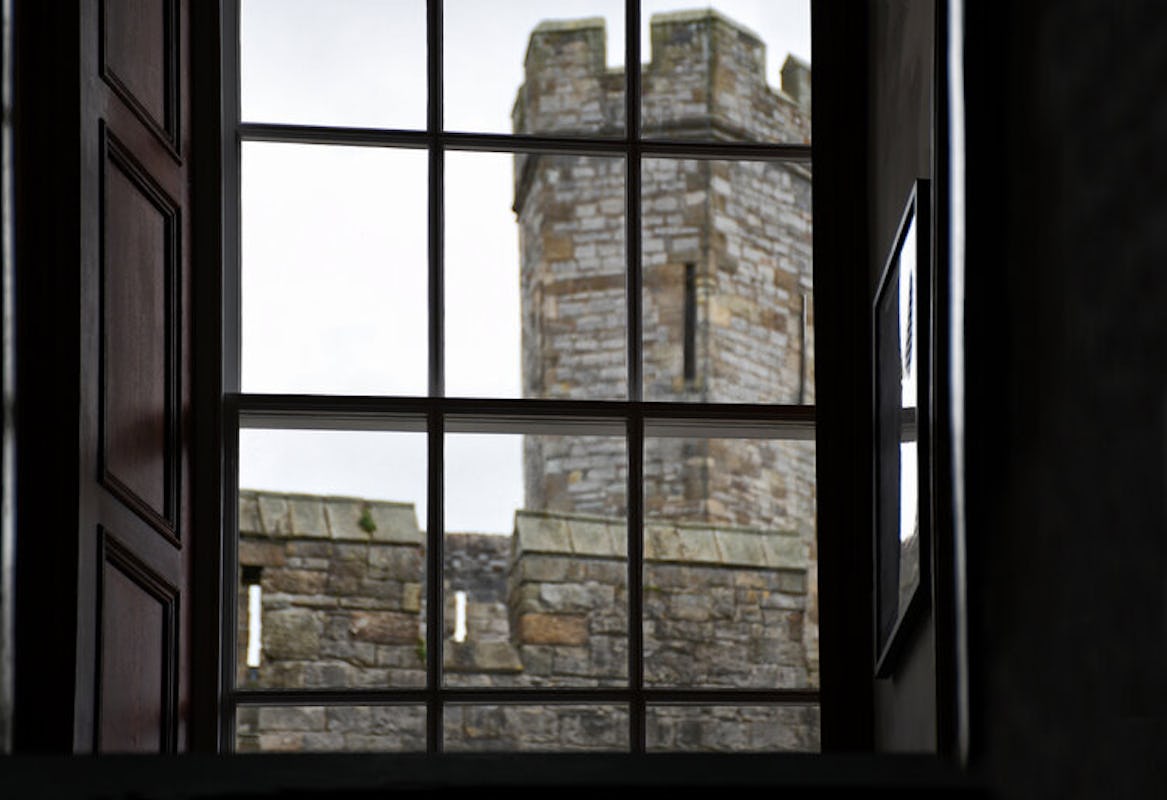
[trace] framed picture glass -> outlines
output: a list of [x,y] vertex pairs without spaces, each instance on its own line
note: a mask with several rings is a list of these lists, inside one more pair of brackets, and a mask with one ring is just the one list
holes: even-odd
[[927,549],[930,520],[930,415],[932,280],[927,181],[919,180],[912,189],[877,289],[873,311],[874,410],[875,610],[876,674],[883,677],[891,672],[900,640],[917,608],[926,602]]

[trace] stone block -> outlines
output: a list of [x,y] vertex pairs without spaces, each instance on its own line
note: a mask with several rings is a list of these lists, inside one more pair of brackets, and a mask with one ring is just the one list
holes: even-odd
[[388,611],[355,611],[350,614],[349,633],[355,640],[380,644],[412,644],[416,642],[419,634],[417,615]]
[[646,527],[645,558],[657,561],[682,561],[682,554],[679,537],[675,527],[657,524],[651,524]]
[[328,582],[328,574],[322,571],[295,569],[273,569],[264,575],[264,585],[273,591],[299,595],[311,595],[324,593]]
[[271,536],[286,537],[293,535],[293,531],[288,502],[284,496],[265,493],[259,493],[256,498],[263,532]]
[[298,537],[327,538],[329,534],[328,525],[320,498],[311,496],[291,496],[288,503],[290,511],[291,522],[294,535]]
[[[596,603],[588,587],[573,583],[548,583],[539,587],[539,597],[542,606],[548,613],[558,613],[569,612],[586,614],[594,608],[606,606],[611,603],[600,602]],[[602,587],[607,589],[610,600],[611,587]]]
[[706,528],[693,528],[685,526],[678,526],[676,531],[680,552],[680,560],[689,563],[717,563],[721,561],[721,556],[713,530]]
[[715,535],[721,555],[722,563],[728,565],[758,567],[764,567],[766,563],[766,558],[762,543],[763,536],[753,532],[745,531],[718,530]]
[[320,753],[341,751],[345,745],[345,740],[343,734],[339,732],[314,732],[302,734],[302,740],[301,747],[304,752],[313,752]]
[[806,568],[807,560],[804,544],[796,534],[783,532],[765,532],[761,537],[764,552],[767,565],[773,568],[802,569]]
[[405,582],[402,587],[402,594],[401,607],[403,611],[415,613],[420,612],[421,602],[421,584],[416,582]]
[[424,668],[425,664],[424,641],[422,634],[419,630],[413,644],[381,645],[376,645],[376,662],[378,666],[399,669],[407,669],[414,670]]
[[365,541],[369,540],[371,532],[362,527],[361,522],[367,507],[363,501],[343,498],[329,498],[325,501],[324,508],[331,536],[334,539],[352,541]]
[[591,661],[591,653],[588,648],[580,646],[559,646],[554,650],[553,671],[556,676],[593,676],[593,671]]
[[258,721],[259,728],[267,730],[324,730],[324,709],[319,706],[307,707],[285,706],[261,706],[259,710]]
[[515,647],[508,642],[481,642],[469,641],[461,642],[447,641],[444,646],[443,657],[445,669],[457,672],[493,673],[522,673],[523,666]]
[[299,608],[290,608],[266,613],[264,619],[263,634],[264,654],[271,659],[311,659],[317,657],[320,647],[320,636],[323,625],[321,614],[311,610]]
[[519,560],[517,567],[520,580],[536,582],[560,582],[568,580],[579,580],[583,571],[579,562],[569,558],[531,554],[526,554]]
[[370,534],[372,541],[420,545],[424,540],[418,525],[416,513],[413,505],[408,503],[369,502],[369,514],[375,527]]
[[807,588],[807,581],[805,572],[790,570],[783,570],[778,574],[780,591],[790,594],[806,594]]
[[627,581],[628,567],[626,562],[610,560],[587,560],[580,563],[582,575],[577,579],[606,584],[614,586],[624,586]]
[[264,533],[260,517],[258,498],[255,493],[241,491],[239,496],[238,521],[238,529],[241,535],[248,533]]
[[388,578],[405,582],[418,582],[423,574],[422,550],[416,546],[407,546],[392,544],[370,546],[367,552],[367,559],[370,573],[379,578]]
[[269,567],[285,565],[286,560],[286,553],[283,544],[274,542],[251,539],[240,539],[238,555],[240,565]]
[[303,734],[298,732],[274,732],[272,733],[262,733],[258,735],[258,750],[265,753],[284,752],[303,752]]
[[609,525],[603,520],[570,519],[568,526],[572,549],[577,556],[581,555],[607,557],[616,555],[616,551]]
[[514,544],[516,556],[529,552],[572,554],[571,542],[566,522],[563,518],[542,513],[518,511],[516,515],[515,540]]
[[520,616],[518,636],[520,642],[526,644],[569,645],[582,645],[588,640],[587,617],[579,615],[528,613]]

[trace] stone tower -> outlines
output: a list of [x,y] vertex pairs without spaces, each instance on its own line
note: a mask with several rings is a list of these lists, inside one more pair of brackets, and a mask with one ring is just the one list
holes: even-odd
[[[810,169],[803,165],[768,162],[645,159],[642,172],[643,364],[645,400],[789,404],[814,402]],[[626,399],[625,165],[623,159],[549,154],[516,157],[515,206],[520,228],[524,395],[532,397]],[[765,46],[755,34],[712,10],[655,15],[651,22],[652,61],[643,67],[643,134],[679,139],[808,143],[810,139],[810,67],[791,56],[783,66],[781,92],[765,83]],[[668,439],[649,439],[645,454],[645,512],[650,517],[753,528],[798,530],[813,548],[814,452],[812,444],[753,440]],[[607,70],[603,19],[543,23],[532,33],[512,120],[516,133],[622,135],[624,120],[623,70]],[[528,438],[525,446],[526,508],[615,516],[625,507],[624,453],[618,440]]]

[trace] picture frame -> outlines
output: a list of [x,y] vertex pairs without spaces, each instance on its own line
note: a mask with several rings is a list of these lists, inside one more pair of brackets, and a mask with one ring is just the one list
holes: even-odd
[[906,633],[929,599],[931,513],[932,353],[934,271],[932,266],[929,182],[919,178],[912,187],[878,284],[872,309],[873,383],[874,640],[876,677],[890,676]]

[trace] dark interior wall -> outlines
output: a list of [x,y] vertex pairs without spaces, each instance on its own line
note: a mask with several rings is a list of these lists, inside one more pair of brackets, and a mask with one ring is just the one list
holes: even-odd
[[1161,149],[1167,140],[1167,18],[1160,3],[1099,0],[1033,0],[1027,3],[967,3],[968,224],[967,275],[967,462],[972,764],[1007,796],[1160,796],[1167,783],[1167,506],[1167,161]]
[[[932,91],[934,76],[934,4],[904,0],[881,0],[870,5],[870,69],[868,75],[871,95],[868,186],[871,220],[868,271],[871,302],[907,200],[917,178],[932,179]],[[930,604],[905,632],[907,642],[891,677],[874,681],[875,749],[885,752],[900,751],[934,752],[936,748],[934,625]]]

